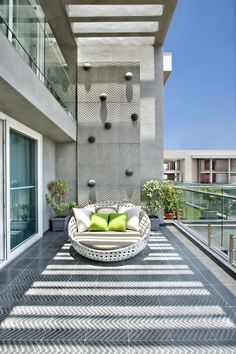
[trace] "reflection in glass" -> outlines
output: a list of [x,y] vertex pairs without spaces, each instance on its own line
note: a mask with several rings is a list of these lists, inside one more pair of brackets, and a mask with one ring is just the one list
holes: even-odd
[[11,250],[37,232],[37,162],[36,153],[37,146],[35,141],[12,130],[10,132],[10,230]]
[[[187,227],[188,231],[193,232],[195,236],[205,243],[209,245],[209,241],[214,248],[221,252],[225,256],[229,257],[230,239],[230,235],[236,235],[236,187],[228,185],[223,186],[215,185],[205,187],[199,184],[191,187],[182,185],[181,188],[179,183],[177,188],[182,191],[183,199],[184,201],[180,215],[180,220],[181,224]],[[234,246],[234,257],[236,260],[236,251]]]
[[61,51],[49,25],[46,21],[42,9],[37,0],[4,0],[0,2],[0,30],[5,34],[21,56],[50,91],[57,100],[66,111],[71,118],[75,118],[76,86],[75,87],[76,78],[69,73],[69,69],[66,63]]

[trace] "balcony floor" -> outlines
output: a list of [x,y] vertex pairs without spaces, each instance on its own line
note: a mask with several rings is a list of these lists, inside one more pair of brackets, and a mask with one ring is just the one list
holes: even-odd
[[123,353],[127,354],[166,353],[236,353],[236,282],[172,226],[161,227],[161,232],[152,235],[147,249],[141,254],[132,259],[118,263],[100,263],[91,261],[81,257],[73,251],[65,234],[48,232],[45,237],[6,267],[0,273],[0,353],[31,353],[84,353]]

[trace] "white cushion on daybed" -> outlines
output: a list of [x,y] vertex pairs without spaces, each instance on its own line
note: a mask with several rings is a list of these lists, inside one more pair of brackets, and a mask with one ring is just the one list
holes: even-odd
[[90,226],[91,222],[90,220],[91,210],[90,210],[87,208],[73,208],[74,215],[77,223],[78,230],[79,234],[81,232],[87,231]]
[[139,206],[132,206],[134,207],[126,206],[121,206],[118,212],[122,214],[123,213],[127,213],[128,215],[127,226],[125,227],[129,230],[139,231],[139,216],[141,211],[141,207]]
[[113,250],[125,247],[135,243],[140,240],[141,236],[139,232],[131,230],[127,230],[126,232],[106,231],[108,232],[86,232],[78,233],[75,239],[79,241],[79,243],[90,248],[104,250]]

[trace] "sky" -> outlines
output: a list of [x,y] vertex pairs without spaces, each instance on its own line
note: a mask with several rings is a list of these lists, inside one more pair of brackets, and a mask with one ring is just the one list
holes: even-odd
[[170,75],[164,89],[165,100],[164,127],[164,149],[236,149],[236,0],[179,0],[176,10],[167,35],[164,47],[164,52],[172,52],[173,58],[173,71]]

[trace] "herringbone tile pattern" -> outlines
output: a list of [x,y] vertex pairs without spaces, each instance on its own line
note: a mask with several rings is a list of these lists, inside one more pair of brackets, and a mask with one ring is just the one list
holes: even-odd
[[143,354],[150,353],[236,353],[236,292],[235,281],[220,269],[182,235],[172,227],[163,227],[160,232],[152,235],[148,246],[142,254],[124,262],[103,264],[82,258],[72,249],[65,234],[49,233],[39,242],[0,272],[0,353],[14,354],[69,353],[113,353]]

